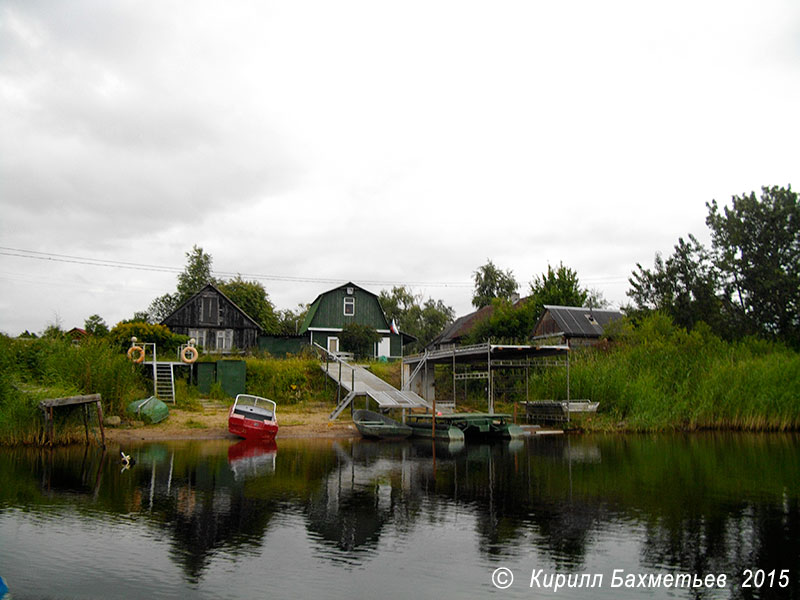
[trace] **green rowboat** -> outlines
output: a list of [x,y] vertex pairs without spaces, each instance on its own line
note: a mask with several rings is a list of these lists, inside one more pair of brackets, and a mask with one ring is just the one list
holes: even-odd
[[387,440],[408,438],[412,433],[411,427],[394,420],[384,415],[370,410],[361,409],[353,411],[353,420],[357,428],[363,437],[367,438]]
[[158,423],[166,419],[169,415],[169,410],[166,404],[154,396],[145,399],[133,401],[127,406],[126,413],[129,417],[153,424]]

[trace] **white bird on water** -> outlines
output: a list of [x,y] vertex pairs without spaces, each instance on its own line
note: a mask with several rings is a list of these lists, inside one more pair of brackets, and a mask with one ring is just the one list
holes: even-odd
[[126,455],[122,450],[121,452],[122,462],[125,467],[130,467],[131,465],[131,459],[130,455]]

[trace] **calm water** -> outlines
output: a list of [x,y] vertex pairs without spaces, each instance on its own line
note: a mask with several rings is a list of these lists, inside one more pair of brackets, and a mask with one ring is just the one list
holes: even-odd
[[[230,441],[154,444],[126,448],[138,461],[132,469],[122,471],[117,447],[104,454],[97,449],[0,450],[0,572],[15,599],[108,598],[534,598],[791,598],[800,596],[800,439],[796,435],[719,435],[542,437],[488,445],[391,444],[287,440],[270,447],[250,447]],[[666,580],[642,578],[682,574],[725,578],[725,586],[665,587]],[[624,582],[638,587],[614,586],[615,569]],[[558,581],[585,586],[553,590]],[[515,579],[506,590],[494,586],[509,582],[507,568]]]

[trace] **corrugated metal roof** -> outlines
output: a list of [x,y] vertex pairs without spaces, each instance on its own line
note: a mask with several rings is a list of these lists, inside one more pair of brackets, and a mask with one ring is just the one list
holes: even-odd
[[[567,337],[600,337],[609,323],[623,317],[622,313],[616,310],[581,307],[572,307],[545,305],[545,309],[557,323]],[[541,323],[544,315],[539,319]]]

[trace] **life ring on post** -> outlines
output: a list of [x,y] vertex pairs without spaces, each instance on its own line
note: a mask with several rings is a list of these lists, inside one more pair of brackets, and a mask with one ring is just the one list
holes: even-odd
[[[142,363],[145,357],[145,353],[142,347],[138,346],[131,346],[127,352],[128,359],[137,364]],[[137,352],[139,356],[134,357]]]
[[183,349],[181,353],[181,357],[182,361],[189,364],[193,363],[197,360],[198,356],[198,352],[196,348],[192,346],[188,346]]

